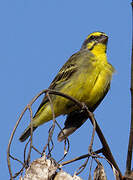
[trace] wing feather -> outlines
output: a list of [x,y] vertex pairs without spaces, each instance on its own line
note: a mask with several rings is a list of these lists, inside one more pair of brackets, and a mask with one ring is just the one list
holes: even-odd
[[[58,73],[50,85],[49,88],[50,89],[56,90],[56,86],[59,84],[63,83],[69,79],[78,69],[76,62],[76,61],[80,55],[81,52],[80,51],[76,53],[71,56],[68,60],[63,66]],[[43,106],[45,104],[48,102],[48,99],[45,95],[44,97],[34,117],[35,117]]]

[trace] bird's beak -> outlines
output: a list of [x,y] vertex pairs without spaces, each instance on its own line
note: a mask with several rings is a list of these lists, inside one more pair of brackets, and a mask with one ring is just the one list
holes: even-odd
[[100,41],[102,44],[107,44],[108,40],[108,36],[102,36],[102,39],[101,37]]

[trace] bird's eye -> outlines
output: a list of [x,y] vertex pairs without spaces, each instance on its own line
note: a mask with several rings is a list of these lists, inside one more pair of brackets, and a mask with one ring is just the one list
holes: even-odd
[[93,40],[95,39],[95,36],[92,36],[88,39]]

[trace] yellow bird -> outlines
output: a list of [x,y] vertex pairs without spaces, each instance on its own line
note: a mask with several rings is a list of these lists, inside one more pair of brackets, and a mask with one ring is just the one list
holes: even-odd
[[[101,32],[94,32],[89,35],[83,43],[82,47],[77,53],[73,54],[63,66],[60,70],[57,75],[54,79],[49,87],[49,89],[55,90],[66,94],[86,104],[89,110],[93,112],[103,99],[109,90],[113,72],[115,71],[112,65],[108,63],[106,53],[107,47],[108,37],[105,33]],[[64,129],[64,135],[60,132],[58,139],[60,142],[73,132],[70,127],[67,127],[68,123],[71,127],[70,123],[77,122],[83,121],[87,117],[82,117],[82,113],[80,113],[75,105],[69,100],[60,96],[50,95],[53,105],[55,117],[62,115],[68,115],[66,126]],[[33,131],[39,126],[53,118],[50,104],[47,97],[45,96],[36,113],[33,119]],[[23,133],[20,138],[19,138],[21,142],[25,141],[30,135],[30,124],[27,129]]]

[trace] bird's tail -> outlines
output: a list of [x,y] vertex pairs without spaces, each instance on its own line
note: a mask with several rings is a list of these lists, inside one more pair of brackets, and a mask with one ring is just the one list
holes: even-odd
[[[19,139],[22,143],[23,142],[31,135],[31,127],[29,125],[22,134]],[[38,127],[33,127],[33,132],[36,128]]]
[[82,111],[75,111],[70,113],[67,117],[65,122],[65,126],[59,134],[58,137],[58,141],[60,141],[60,142],[64,140],[70,135],[75,132],[78,128],[82,126],[88,118],[88,114],[85,112],[81,110]]

